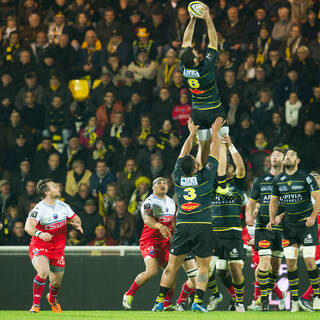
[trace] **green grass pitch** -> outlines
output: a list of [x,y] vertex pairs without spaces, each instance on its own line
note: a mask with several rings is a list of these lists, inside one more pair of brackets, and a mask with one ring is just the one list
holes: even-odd
[[98,320],[102,319],[111,320],[190,320],[197,319],[232,320],[232,318],[236,318],[238,320],[286,320],[311,320],[320,318],[320,312],[315,313],[299,312],[295,313],[285,312],[268,312],[264,313],[260,312],[247,312],[243,313],[227,312],[212,312],[205,314],[194,313],[189,311],[185,312],[170,312],[154,313],[150,311],[68,311],[64,311],[60,314],[55,314],[50,311],[43,311],[38,314],[31,314],[26,311],[0,311],[0,320],[26,320],[30,319],[43,320],[51,320],[55,319],[66,320],[73,320],[77,319],[82,320]]

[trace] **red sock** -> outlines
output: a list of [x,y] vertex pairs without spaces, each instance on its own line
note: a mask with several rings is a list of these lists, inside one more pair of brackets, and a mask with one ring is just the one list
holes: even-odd
[[180,295],[177,301],[177,304],[179,304],[184,301],[184,302],[187,301],[187,297],[194,292],[195,292],[195,289],[191,289],[187,284],[187,280],[183,285],[181,290]]
[[254,295],[254,299],[255,301],[259,298],[261,294],[260,291],[260,287],[258,282],[256,280],[254,285],[255,285]]
[[174,292],[171,288],[167,293],[164,299],[164,301],[163,306],[166,307],[167,307],[172,304],[172,300]]
[[310,285],[303,295],[302,294],[302,298],[306,299],[307,300],[312,300],[313,294],[313,289],[311,285]]
[[283,298],[283,294],[282,291],[281,291],[276,283],[275,284],[273,288],[273,290],[277,295],[280,300],[284,299]]
[[134,296],[136,292],[140,287],[140,285],[139,285],[134,281],[129,289],[126,293],[128,295]]
[[56,298],[59,292],[60,288],[61,287],[53,287],[50,283],[49,286],[49,299],[51,303],[55,303],[56,302]]
[[37,275],[36,275],[33,281],[33,305],[37,305],[40,306],[40,304],[41,296],[45,287],[46,279],[43,279]]
[[235,298],[236,296],[235,290],[233,286],[232,286],[228,288],[227,289],[232,298]]

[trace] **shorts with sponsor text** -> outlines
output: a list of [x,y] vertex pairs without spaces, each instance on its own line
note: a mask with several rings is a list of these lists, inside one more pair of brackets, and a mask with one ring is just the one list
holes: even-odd
[[157,259],[160,266],[164,266],[168,261],[169,255],[170,241],[156,242],[149,241],[149,242],[145,241],[141,241],[140,244],[140,250],[143,257],[145,259],[148,257],[152,258]]
[[215,240],[216,245],[215,247],[214,256],[217,256],[219,259],[224,260],[232,261],[233,260],[244,260],[245,258],[245,251],[243,245],[243,241],[241,237],[229,238],[221,236],[221,232],[213,232]]
[[308,227],[305,225],[305,221],[297,222],[291,222],[285,221],[283,225],[283,241],[282,243],[283,247],[292,246],[290,245],[297,244],[307,246],[316,246],[319,244],[318,233],[318,226],[316,222],[312,227]]
[[273,251],[282,251],[282,238],[283,234],[282,231],[275,230],[271,231],[263,229],[261,230],[256,228],[255,233],[255,238],[254,236],[255,242],[255,250],[271,249]]
[[29,255],[32,263],[37,256],[44,256],[48,258],[49,262],[50,265],[55,267],[64,268],[65,266],[65,260],[64,249],[52,249],[29,245]]

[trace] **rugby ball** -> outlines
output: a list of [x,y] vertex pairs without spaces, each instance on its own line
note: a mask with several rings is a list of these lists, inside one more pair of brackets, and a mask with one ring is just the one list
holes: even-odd
[[204,10],[205,4],[199,1],[193,1],[189,3],[188,7],[188,11],[191,16],[198,18],[202,17],[202,15]]

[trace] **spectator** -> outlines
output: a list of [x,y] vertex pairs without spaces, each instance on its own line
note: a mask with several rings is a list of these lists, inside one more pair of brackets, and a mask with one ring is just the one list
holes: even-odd
[[142,16],[140,12],[134,8],[133,8],[129,14],[129,21],[125,21],[127,22],[123,25],[122,32],[123,36],[124,34],[125,39],[128,43],[132,43],[135,39],[136,41],[136,32],[137,28],[141,25],[142,21]]
[[107,219],[113,212],[115,208],[116,201],[120,199],[120,197],[118,196],[115,183],[109,183],[106,188],[106,193],[104,194],[99,193],[99,212],[102,217],[103,217],[104,225],[108,224],[107,223]]
[[[11,33],[17,31],[19,34],[19,32],[21,29],[21,27],[17,26],[17,21],[16,16],[12,15],[8,15],[6,20],[6,24],[1,31],[0,37],[3,41],[7,41],[10,37]],[[3,6],[1,9],[3,10]]]
[[28,22],[30,16],[34,13],[40,12],[39,4],[34,0],[26,0],[22,2],[18,12],[18,18],[19,24],[23,26],[27,26]]
[[320,25],[319,20],[317,20],[316,12],[315,8],[309,8],[307,11],[307,21],[303,22],[301,27],[301,31],[303,38],[307,40],[308,42],[309,43],[317,39],[317,34],[320,29]]
[[320,141],[319,134],[316,130],[314,121],[307,121],[304,125],[304,130],[302,134],[296,135],[294,144],[298,148],[301,153],[301,167],[305,170],[309,171],[315,168],[318,168],[320,164],[319,150],[317,146],[318,146]]
[[305,21],[307,17],[307,13],[310,7],[311,7],[314,5],[312,0],[299,0],[295,1],[289,1],[291,6],[292,20],[293,21],[299,23],[297,22]]
[[16,202],[8,204],[8,205],[3,215],[2,214],[3,221],[2,223],[3,227],[3,231],[6,238],[11,234],[14,226],[14,223],[19,220],[19,216],[17,207]]
[[136,61],[138,60],[138,54],[143,48],[146,53],[149,61],[156,60],[157,54],[156,44],[155,44],[154,40],[150,39],[150,32],[147,31],[147,28],[143,27],[139,27],[137,30],[137,34],[136,35],[138,39],[133,41],[133,60]]
[[52,142],[51,138],[47,137],[42,137],[41,142],[38,147],[36,152],[35,153],[33,161],[33,165],[35,169],[35,174],[38,174],[37,175],[45,170],[46,170],[46,166],[50,155],[57,152],[57,151],[53,145],[52,146]]
[[9,121],[10,115],[14,109],[14,108],[11,97],[8,94],[4,93],[3,93],[0,98],[0,125],[3,125],[8,123]]
[[116,101],[115,98],[114,92],[110,90],[109,90],[105,92],[104,97],[104,103],[98,108],[96,112],[97,124],[100,127],[105,128],[106,125],[111,124],[113,120],[113,116],[115,112],[119,112],[123,113],[124,111],[123,107],[120,101]]
[[[15,107],[20,110],[21,110],[24,104],[25,99],[25,95],[27,91],[30,91],[34,93],[36,100],[36,102],[40,105],[42,105],[43,101],[44,90],[42,86],[37,83],[37,76],[35,72],[33,72],[35,68],[33,65],[33,71],[27,73],[26,72],[24,77],[25,81],[25,85],[19,90],[15,100]],[[29,54],[28,51],[24,51],[23,54]]]
[[309,44],[310,54],[314,61],[319,64],[320,60],[320,31],[318,31],[316,40],[314,40]]
[[18,201],[18,211],[20,219],[24,220],[25,221],[28,215],[30,206],[31,203],[35,202],[37,203],[40,199],[40,198],[36,193],[36,185],[35,181],[31,180],[27,180],[25,184],[25,189],[23,193],[19,196]]
[[136,165],[136,163],[134,159],[128,159],[125,164],[125,166],[123,170],[120,174],[117,180],[117,193],[121,199],[123,199],[127,201],[129,201],[131,195],[135,188],[134,184],[136,179],[140,176],[141,176],[141,173]]
[[161,88],[163,87],[167,87],[172,84],[172,76],[175,71],[179,71],[178,61],[176,52],[172,49],[169,49],[166,54],[166,56],[162,61],[159,67],[157,75],[157,86]]
[[217,68],[217,76],[218,80],[222,79],[224,78],[227,71],[232,71],[236,72],[237,70],[237,66],[235,62],[231,60],[230,51],[224,49],[219,52],[218,60],[216,64]]
[[150,166],[143,170],[143,174],[153,181],[156,178],[160,176],[165,177],[166,175],[167,177],[169,173],[167,170],[165,166],[161,155],[156,153],[150,156]]
[[79,245],[86,245],[95,238],[95,230],[97,226],[103,223],[102,218],[99,214],[97,210],[97,205],[95,200],[93,199],[88,199],[85,203],[83,211],[79,213],[79,215],[81,219],[82,225],[84,232],[82,239],[80,241]]
[[31,170],[31,163],[29,159],[25,158],[20,162],[19,167],[19,168],[15,170],[12,174],[11,179],[11,186],[13,193],[17,195],[18,196],[22,194],[24,192],[26,183],[29,180],[34,180],[35,177]]
[[172,114],[174,106],[174,101],[171,99],[169,90],[165,87],[164,87],[160,89],[159,95],[159,99],[152,105],[151,112],[151,116],[153,127],[160,129],[162,124],[166,119],[170,119],[172,116]]
[[7,240],[7,245],[20,246],[25,246],[29,245],[30,241],[30,239],[29,235],[25,232],[24,228],[24,224],[23,221],[18,220],[13,223],[13,226],[12,231],[10,234]]
[[154,8],[151,13],[151,20],[148,26],[148,28],[150,31],[150,36],[155,42],[155,43],[157,50],[157,55],[158,57],[162,57],[164,48],[169,41],[168,38],[168,27],[169,27],[168,23],[166,23],[162,9],[156,8]]
[[97,139],[101,137],[103,133],[103,127],[101,127],[97,126],[97,120],[95,116],[91,116],[93,117],[90,117],[86,126],[82,129],[81,129],[79,134],[80,136],[80,144],[87,148],[87,149],[91,150],[93,149]]
[[140,120],[140,127],[136,129],[133,135],[133,136],[137,141],[139,146],[144,146],[146,143],[147,137],[152,133],[152,129],[149,115],[145,114],[142,114]]
[[230,95],[234,92],[238,92],[240,95],[242,90],[240,82],[237,82],[236,79],[235,72],[232,70],[227,70],[224,75],[224,79],[220,85],[219,87],[220,97],[221,95],[221,100],[224,105],[227,104],[230,99]]
[[174,71],[172,77],[172,83],[168,87],[170,94],[171,97],[176,100],[176,103],[178,103],[180,93],[181,89],[187,89],[186,93],[188,90],[185,82],[182,75],[181,71]]
[[283,6],[278,9],[278,16],[279,20],[274,24],[272,32],[272,39],[279,41],[285,41],[289,38],[290,34],[290,30],[292,25],[292,23],[290,20],[289,14],[289,10],[287,7]]
[[93,196],[98,197],[99,192],[100,192],[105,195],[107,183],[108,184],[112,182],[115,182],[115,177],[113,173],[103,160],[97,160],[96,165],[96,169],[93,173],[90,178],[90,183],[89,188],[90,194],[95,195]]
[[276,111],[272,113],[271,120],[271,125],[266,127],[265,131],[267,140],[269,143],[270,148],[272,148],[276,146],[281,146],[288,145],[290,141],[290,126],[286,124],[286,123],[282,121],[282,116],[280,112]]
[[79,186],[78,191],[71,199],[71,206],[75,212],[79,212],[84,209],[83,208],[86,202],[89,198],[92,199],[92,197],[89,193],[89,188],[88,184],[84,183],[80,183]]
[[286,123],[292,127],[296,127],[298,125],[299,121],[299,116],[302,105],[301,101],[298,99],[298,95],[296,92],[292,92],[289,94],[289,98],[285,103],[285,115]]
[[86,164],[88,160],[88,151],[80,145],[80,140],[78,134],[74,134],[69,137],[68,142],[68,143],[64,148],[62,156],[62,163],[65,164],[67,170],[71,170],[73,161],[80,159],[81,160]]
[[94,170],[96,166],[96,161],[99,160],[103,160],[107,165],[109,167],[113,170],[114,160],[115,150],[113,146],[109,144],[107,146],[105,143],[102,138],[97,138],[92,150],[90,152],[88,160],[88,167],[90,170]]
[[58,14],[62,14],[62,15],[67,13],[68,9],[67,1],[65,0],[54,0],[52,4],[50,6],[47,12],[46,23],[54,20],[56,15]]
[[92,28],[91,26],[91,22],[88,18],[87,14],[84,12],[79,12],[76,17],[75,20],[74,28],[75,32],[75,37],[78,43],[83,43],[85,37],[85,33],[90,29]]
[[320,83],[313,88],[313,95],[314,97],[311,101],[308,112],[308,120],[312,120],[315,124],[315,126],[316,130],[320,130]]
[[43,179],[44,177],[53,179],[55,182],[59,182],[64,184],[66,179],[66,173],[62,165],[61,164],[60,158],[60,154],[56,153],[53,153],[49,156],[47,170],[43,172],[41,176],[39,176],[39,179]]
[[52,48],[49,42],[46,33],[43,31],[39,31],[41,32],[38,32],[36,37],[36,41],[31,44],[31,47],[30,45],[34,58],[35,56],[36,62],[38,64],[43,60],[45,52],[46,53],[53,49]]
[[48,33],[48,37],[50,44],[55,45],[58,43],[62,34],[68,34],[71,39],[73,39],[73,29],[67,25],[65,17],[63,13],[59,12],[55,14],[54,18],[54,22],[53,22],[49,24]]
[[2,99],[6,97],[10,98],[11,102],[14,101],[17,91],[16,85],[13,80],[12,75],[10,72],[4,70],[1,74],[0,91],[0,96]]
[[[126,69],[127,71],[127,66],[121,66],[119,58],[116,54],[109,54],[106,60],[106,65],[102,67],[102,70],[107,70],[106,72],[110,73],[110,76],[115,86],[121,86],[123,79],[123,75],[125,71]],[[103,61],[105,61],[105,58],[103,58]]]
[[126,110],[125,117],[130,129],[135,129],[140,119],[142,114],[149,112],[149,108],[146,102],[141,96],[139,92],[140,91],[133,91],[131,95],[130,101],[127,104],[125,110]]
[[95,229],[95,233],[94,231],[95,237],[92,241],[91,240],[88,244],[88,246],[100,246],[115,245],[119,244],[109,235],[107,235],[107,233],[106,229],[103,225],[99,224]]
[[169,144],[167,148],[165,150],[166,157],[164,158],[166,167],[167,168],[169,172],[173,172],[175,164],[178,158],[181,148],[179,135],[176,133],[171,133],[169,139]]
[[70,112],[68,108],[64,103],[63,99],[59,95],[55,95],[52,99],[51,104],[47,109],[45,116],[45,128],[43,131],[43,136],[49,137],[60,136],[60,138],[57,138],[57,141],[62,140],[64,144],[67,144],[69,138],[72,134],[74,124],[70,116]]
[[134,240],[134,217],[127,212],[127,208],[126,204],[124,200],[118,200],[115,206],[115,210],[114,214],[112,214],[108,220],[107,229],[112,237],[113,239],[117,241],[119,245],[131,245]]
[[304,44],[304,42],[301,34],[301,30],[299,25],[293,24],[290,29],[290,36],[287,40],[285,50],[284,48],[285,59],[289,65],[290,67],[297,55],[298,48]]
[[162,124],[161,128],[158,132],[157,138],[159,143],[157,145],[159,149],[163,150],[167,147],[169,142],[169,138],[171,134],[176,132],[177,131],[172,128],[172,123],[170,119],[165,119]]
[[112,117],[113,117],[112,122],[112,126],[111,124],[106,128],[103,138],[104,136],[104,141],[110,142],[114,145],[116,145],[121,136],[122,132],[129,129],[128,128],[128,127],[124,122],[123,112],[115,112]]
[[66,185],[65,190],[68,195],[73,196],[78,192],[80,184],[85,184],[89,186],[92,174],[90,170],[86,169],[84,164],[83,161],[79,160],[75,160],[72,164],[72,170],[68,171],[66,179]]
[[38,13],[34,13],[29,16],[28,23],[28,25],[24,26],[22,30],[21,31],[21,37],[24,43],[29,44],[29,45],[34,42],[36,41],[36,37],[39,32],[46,32],[47,34],[47,27],[41,24],[41,18],[39,14]]
[[252,53],[248,53],[248,54],[245,61],[241,64],[238,70],[237,80],[247,82],[250,80],[255,78],[255,55]]
[[16,204],[17,200],[15,195],[14,194],[11,190],[11,188],[10,184],[8,180],[3,179],[1,180],[0,181],[0,208],[1,216],[4,214],[9,206],[12,205]]
[[130,101],[130,99],[133,93],[138,92],[139,92],[140,95],[139,85],[138,82],[135,81],[133,72],[129,71],[126,71],[124,75],[124,83],[122,87],[120,88],[119,89],[119,95],[123,104],[123,105],[127,105]]
[[228,123],[231,128],[235,127],[236,123],[242,113],[248,112],[247,108],[244,107],[241,102],[239,93],[235,92],[230,94],[230,99],[228,105],[224,106],[227,113],[227,119]]
[[266,78],[273,82],[273,83],[279,84],[284,77],[285,79],[286,73],[287,75],[288,66],[286,62],[280,55],[279,49],[271,48],[269,51],[268,57],[264,64],[263,63],[263,67],[265,70],[266,74]]
[[72,228],[68,233],[67,238],[66,245],[69,246],[75,246],[79,244],[81,242],[78,239],[78,231]]
[[19,33],[16,31],[14,31],[10,33],[9,37],[4,46],[2,55],[5,62],[12,64],[14,63],[18,63],[19,58],[19,54],[21,50],[21,41]]

